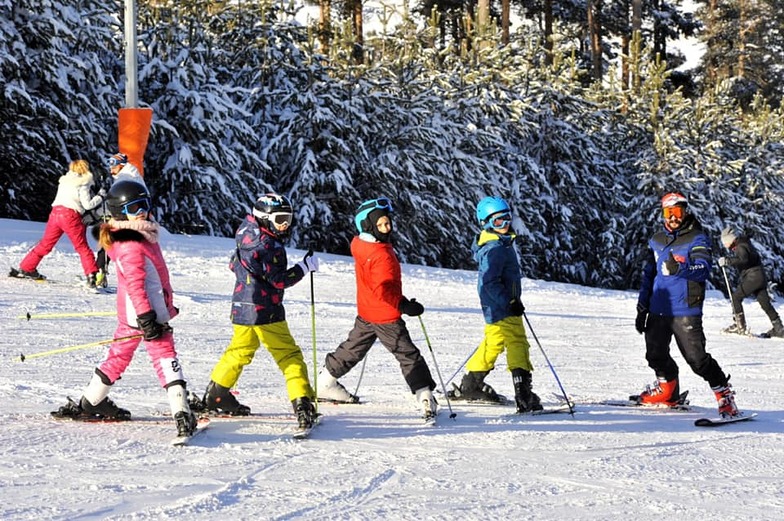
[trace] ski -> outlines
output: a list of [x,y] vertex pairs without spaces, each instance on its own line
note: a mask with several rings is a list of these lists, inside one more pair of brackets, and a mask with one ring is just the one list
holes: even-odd
[[177,436],[171,441],[171,445],[176,446],[185,446],[189,444],[196,437],[205,432],[208,428],[210,424],[209,418],[199,417],[196,429],[191,435],[187,436]]
[[670,405],[658,403],[651,404],[641,403],[639,400],[639,395],[632,395],[626,400],[606,400],[595,402],[595,405],[602,405],[624,407],[632,407],[649,410],[670,411],[687,411],[691,409],[687,397],[689,391],[685,391],[679,395],[678,399],[674,405]]
[[502,406],[515,405],[514,401],[509,399],[505,396],[500,394],[496,394],[496,400],[482,399],[468,399],[462,396],[460,389],[456,384],[452,383],[452,389],[448,391],[447,395],[452,402],[456,402],[468,405],[483,405]]
[[694,425],[698,427],[716,427],[751,420],[758,415],[754,413],[747,414],[740,411],[738,415],[729,417],[720,416],[714,417],[706,417],[700,418],[694,421]]

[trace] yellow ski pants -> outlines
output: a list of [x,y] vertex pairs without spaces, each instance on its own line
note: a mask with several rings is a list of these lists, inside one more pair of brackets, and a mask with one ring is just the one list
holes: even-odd
[[484,338],[475,352],[468,361],[465,369],[470,372],[487,372],[492,370],[499,355],[506,349],[507,353],[507,367],[509,371],[516,369],[524,369],[532,373],[533,369],[529,355],[530,347],[526,334],[522,318],[518,316],[510,316],[494,323],[485,325]]
[[275,322],[275,323],[255,326],[233,325],[234,333],[228,346],[211,373],[211,380],[224,387],[231,388],[236,384],[245,366],[251,363],[258,348],[262,343],[274,359],[285,379],[289,399],[293,400],[302,397],[314,398],[314,393],[309,383],[307,366],[300,348],[293,339],[286,321]]

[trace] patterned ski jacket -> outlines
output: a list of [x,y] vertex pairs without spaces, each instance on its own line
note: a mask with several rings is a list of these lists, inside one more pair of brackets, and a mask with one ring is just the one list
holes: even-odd
[[113,227],[111,232],[114,242],[106,252],[115,263],[117,275],[117,303],[118,319],[121,324],[136,328],[137,324],[136,317],[151,310],[156,311],[156,321],[162,324],[166,323],[177,315],[178,311],[173,305],[173,293],[168,270],[158,240],[160,228],[158,224],[151,221],[112,221],[108,224]]
[[[712,255],[709,242],[700,224],[692,215],[688,215],[679,229],[674,232],[665,229],[655,233],[649,241],[649,248],[646,263],[643,269],[642,282],[638,298],[638,305],[647,308],[651,313],[664,316],[701,316],[705,296],[706,282],[710,274]],[[671,251],[679,265],[677,273],[668,275],[662,274],[662,269]]]
[[91,210],[99,206],[103,200],[100,196],[91,197],[90,188],[93,183],[93,175],[88,173],[81,175],[75,172],[70,171],[60,177],[56,196],[51,207],[62,206],[72,209],[82,215],[88,210]]
[[401,269],[399,261],[391,244],[379,242],[370,233],[363,233],[353,238],[350,248],[355,264],[358,315],[368,322],[382,324],[396,321],[402,316],[398,308],[403,297],[402,290]]
[[242,325],[261,325],[285,321],[285,310],[283,304],[284,290],[302,280],[305,274],[299,266],[287,268],[287,256],[283,243],[268,231],[258,225],[253,215],[247,215],[235,234],[236,249],[230,260],[229,267],[235,274],[236,280],[232,298],[231,319],[233,324]]
[[510,302],[515,298],[520,299],[521,295],[521,271],[518,259],[513,246],[515,234],[498,234],[484,229],[477,237],[472,246],[473,256],[478,265],[478,290],[480,302],[486,323],[491,324],[511,316],[509,309]]

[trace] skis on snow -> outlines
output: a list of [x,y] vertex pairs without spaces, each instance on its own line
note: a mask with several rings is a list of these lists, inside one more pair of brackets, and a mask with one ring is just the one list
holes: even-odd
[[597,405],[602,405],[626,407],[632,407],[655,410],[667,410],[686,411],[690,410],[689,400],[687,398],[689,391],[685,391],[679,395],[679,396],[675,403],[671,405],[660,403],[649,404],[640,402],[640,395],[630,395],[627,400],[608,400],[597,402]]
[[717,427],[734,423],[742,422],[751,420],[757,416],[757,413],[748,413],[740,412],[734,416],[727,416],[705,417],[695,420],[694,425],[700,427]]

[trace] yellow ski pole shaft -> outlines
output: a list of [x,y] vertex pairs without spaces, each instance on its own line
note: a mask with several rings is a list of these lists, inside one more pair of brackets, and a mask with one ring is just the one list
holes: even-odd
[[102,316],[115,316],[117,311],[96,311],[94,312],[62,313],[54,313],[32,314],[28,312],[24,315],[17,316],[18,319],[25,319],[29,321],[32,319],[66,318]]
[[62,348],[36,353],[28,355],[20,354],[20,361],[23,362],[28,359],[33,358],[37,358],[66,352],[109,344],[114,342],[139,338],[143,338],[143,334],[132,335],[123,337],[107,339],[99,341]]

